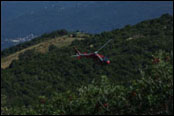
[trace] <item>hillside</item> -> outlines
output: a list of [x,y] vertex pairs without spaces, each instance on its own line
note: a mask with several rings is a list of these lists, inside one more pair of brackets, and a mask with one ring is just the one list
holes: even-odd
[[[65,35],[63,35],[59,37],[56,36],[54,39],[50,39],[46,38],[46,40],[42,42],[40,42],[36,44],[31,46],[27,46],[26,48],[24,47],[20,50],[21,49],[11,52],[10,52],[7,54],[3,56],[3,52],[2,54],[1,63],[1,68],[6,68],[10,65],[13,60],[18,60],[19,53],[20,54],[21,54],[28,50],[35,49],[36,52],[40,52],[43,53],[47,52],[50,45],[53,45],[57,47],[62,47],[70,45],[72,41],[76,40],[80,40],[84,39],[89,36],[86,34],[81,33],[77,33],[75,37],[72,37],[73,34]],[[10,49],[14,49],[14,47],[10,48]],[[23,45],[25,45],[24,42]],[[7,50],[10,51],[9,49]]]
[[[79,41],[78,37],[66,45],[61,47],[62,43],[71,38],[64,33],[62,36],[54,38],[54,34],[47,34],[47,39],[42,38],[43,36],[34,40],[31,44],[25,43],[12,48],[16,50],[10,48],[0,53],[5,58],[11,55],[21,52],[23,54],[18,54],[18,60],[13,60],[9,67],[2,69],[1,67],[1,101],[4,100],[1,104],[1,113],[8,114],[173,114],[173,31],[173,16],[165,14],[160,17],[155,19],[144,21],[132,26],[128,25],[121,29],[118,29],[93,35],[87,35],[86,38]],[[91,52],[96,50],[109,39],[113,39],[114,40],[99,53],[109,57],[111,64],[107,65],[101,65],[90,59],[85,59],[78,60],[69,56],[76,54],[72,48],[75,46],[82,52]],[[43,53],[39,52],[39,44],[47,45],[45,48],[49,50]],[[61,44],[54,42],[63,37],[69,37],[61,41]],[[47,44],[49,41],[55,45]],[[30,48],[36,48],[37,50],[32,49]],[[25,50],[25,53],[20,51]],[[45,51],[43,48],[41,50]]]

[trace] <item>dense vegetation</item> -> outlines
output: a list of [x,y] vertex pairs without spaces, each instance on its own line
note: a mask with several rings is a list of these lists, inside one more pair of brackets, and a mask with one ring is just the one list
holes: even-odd
[[[2,100],[1,107],[2,113],[7,114],[173,114],[173,16],[166,14],[159,18],[142,22],[133,26],[128,25],[121,29],[117,29],[110,32],[104,32],[100,34],[94,35],[89,38],[82,41],[75,40],[70,46],[59,48],[51,45],[48,53],[43,54],[30,50],[20,55],[18,60],[13,61],[9,68],[5,69],[1,69],[1,102]],[[108,65],[101,65],[91,59],[85,59],[78,60],[69,56],[75,53],[72,48],[73,46],[77,46],[80,51],[94,51],[97,49],[110,38],[113,39],[112,43],[107,46],[101,53],[109,57],[112,63]]]
[[[108,77],[104,75],[101,77],[101,81],[97,81],[93,79],[92,83],[86,86],[81,87],[74,92],[70,91],[63,92],[61,93],[53,92],[51,98],[48,98],[44,96],[38,96],[37,101],[34,106],[9,108],[5,107],[2,103],[1,110],[2,110],[1,114],[42,114],[46,115],[51,114],[173,114],[173,54],[162,51],[158,51],[153,57],[151,64],[147,66],[147,67],[143,72],[141,69],[141,74],[140,78],[131,82],[129,86],[125,86],[120,84],[115,84],[109,81]],[[6,100],[5,95],[0,97],[3,98],[3,104]]]

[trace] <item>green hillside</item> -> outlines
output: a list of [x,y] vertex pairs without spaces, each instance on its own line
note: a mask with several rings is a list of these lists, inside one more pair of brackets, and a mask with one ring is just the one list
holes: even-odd
[[53,32],[49,34],[42,35],[41,37],[33,39],[32,41],[23,43],[18,45],[5,50],[1,53],[1,68],[5,69],[5,68],[9,67],[9,66],[13,60],[18,60],[19,56],[19,54],[21,54],[28,50],[31,50],[34,49],[36,53],[37,52],[43,53],[48,52],[49,48],[49,46],[55,46],[59,48],[62,47],[70,45],[74,40],[82,40],[90,36],[90,35],[83,33],[78,32],[70,33],[66,32],[65,34],[56,34],[62,32],[59,30],[54,32]]
[[[94,35],[89,35],[80,41],[78,39],[74,39],[72,43],[61,47],[54,45],[49,45],[47,52],[41,53],[32,48],[18,55],[18,60],[13,60],[9,67],[4,69],[1,68],[1,102],[1,114],[173,114],[173,16],[166,14],[156,19],[144,21],[132,26],[128,25],[121,29],[117,29],[112,31]],[[71,55],[75,54],[73,47],[76,46],[81,52],[92,52],[98,49],[109,39],[113,39],[113,41],[104,48],[100,53],[109,57],[111,64],[107,65],[101,65],[91,59],[87,59],[85,58],[80,60],[70,57]],[[21,44],[15,47],[7,49],[0,53],[4,58],[19,51],[38,44],[42,42],[46,42],[43,36],[28,43]],[[47,39],[55,39],[55,33],[47,34]],[[69,32],[65,32],[64,36],[70,33]]]

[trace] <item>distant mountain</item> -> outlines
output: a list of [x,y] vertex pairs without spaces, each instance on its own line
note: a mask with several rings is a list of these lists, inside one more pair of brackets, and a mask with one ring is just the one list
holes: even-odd
[[69,31],[74,31],[79,30],[90,33],[99,33],[103,31],[107,31],[111,30],[115,28],[120,28],[128,24],[135,24],[140,21],[157,17],[164,13],[173,14],[173,2],[164,2],[160,1],[156,2],[116,2],[112,1],[108,2],[84,2],[86,1],[77,2],[72,2],[2,2],[1,7],[2,5],[2,17],[1,34],[2,32],[1,38],[2,48],[5,48],[4,44],[6,44],[3,39],[14,39],[24,37],[32,33],[38,36],[44,33],[59,29],[66,29]]

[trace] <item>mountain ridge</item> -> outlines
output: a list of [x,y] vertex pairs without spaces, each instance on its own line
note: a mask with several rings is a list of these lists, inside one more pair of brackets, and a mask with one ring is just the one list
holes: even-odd
[[[94,34],[99,33],[105,31],[109,31],[115,28],[121,28],[127,24],[136,24],[136,23],[147,19],[151,19],[159,16],[164,13],[174,14],[172,10],[173,7],[171,2],[116,2],[112,1],[108,2],[84,2],[79,2],[46,2],[42,2],[39,6],[39,2],[28,2],[28,4],[24,2],[21,5],[20,2],[15,2],[17,3],[13,5],[11,2],[11,9],[3,15],[9,14],[9,16],[17,15],[16,19],[6,22],[8,19],[2,16],[3,21],[1,27],[1,36],[2,40],[7,39],[12,39],[21,37],[25,37],[31,33],[38,36],[46,32],[51,32],[55,30],[65,28],[69,31],[74,31],[78,30]],[[19,11],[25,12],[22,15],[18,16]],[[8,47],[7,45],[1,44],[2,48]],[[37,5],[40,10],[37,12]],[[9,43],[9,46],[11,46],[13,43]],[[18,3],[19,7],[15,7]],[[7,10],[3,10],[4,12]],[[54,5],[54,7],[51,6]],[[3,4],[2,7],[3,9]],[[32,7],[33,4],[33,9]]]
[[[82,37],[87,37],[87,35],[78,33],[75,37],[71,37],[74,35],[72,34],[66,35],[58,37],[52,38],[54,39],[49,39],[39,43],[35,44],[31,46],[29,46],[26,48],[21,49],[23,50],[17,51],[14,53],[12,53],[5,57],[1,58],[1,68],[3,68],[3,69],[8,67],[11,63],[14,60],[18,60],[19,53],[20,54],[21,54],[28,50],[35,49],[35,51],[39,52],[44,53],[47,51],[48,51],[49,46],[52,45],[57,47],[61,47],[68,46],[70,44],[71,44],[72,41],[76,40],[80,40],[85,39]],[[23,44],[25,44],[24,42]]]

